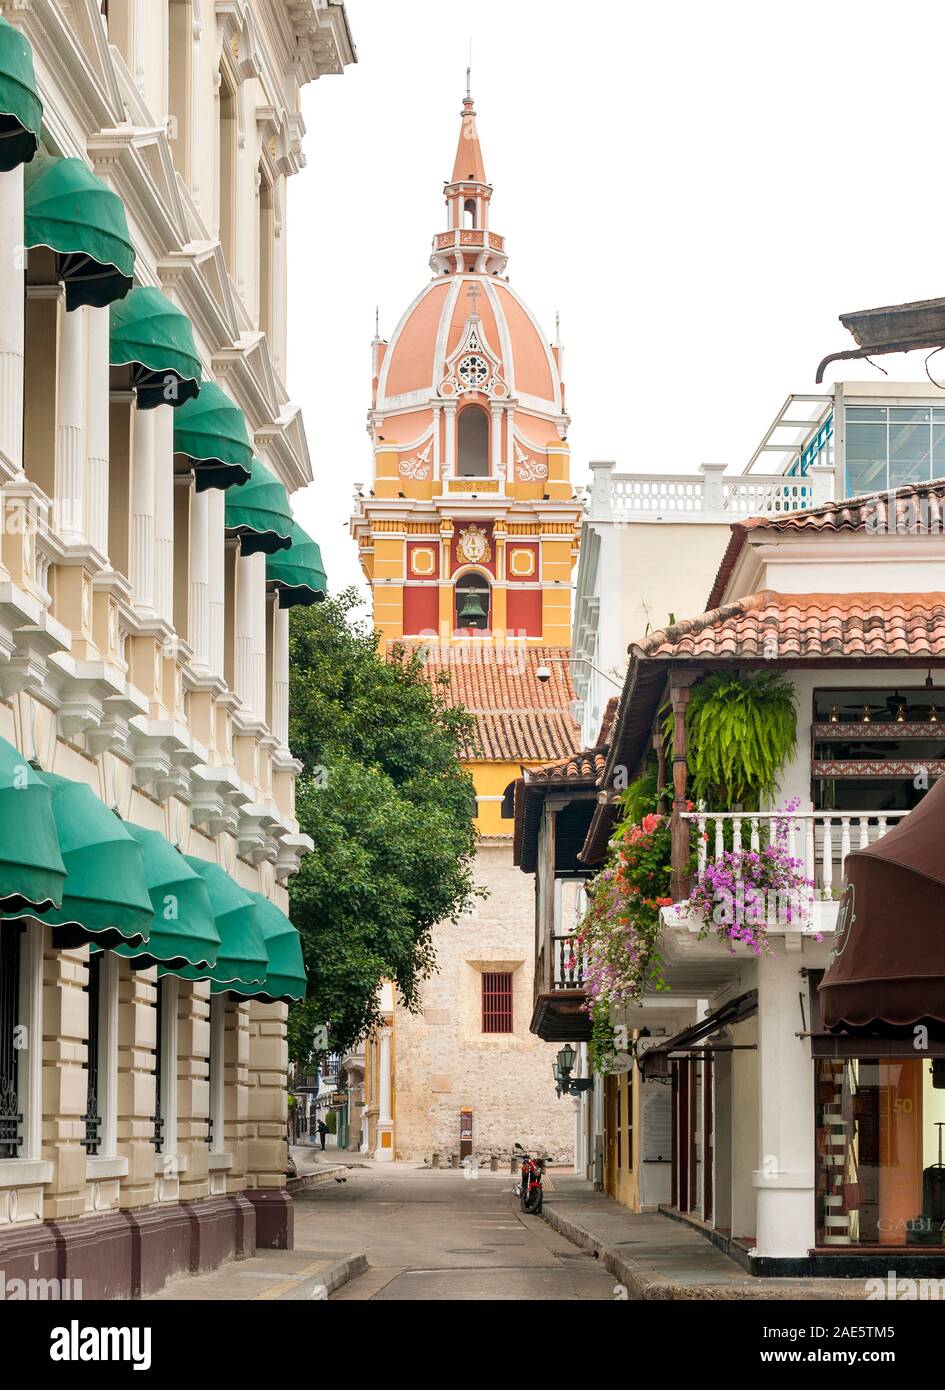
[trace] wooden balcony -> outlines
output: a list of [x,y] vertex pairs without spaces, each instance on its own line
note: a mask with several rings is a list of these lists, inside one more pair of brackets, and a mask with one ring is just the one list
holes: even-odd
[[591,1034],[591,1019],[584,1007],[587,998],[584,986],[583,962],[574,935],[547,937],[536,961],[534,1009],[530,1027],[543,1041],[570,1042],[588,1041]]

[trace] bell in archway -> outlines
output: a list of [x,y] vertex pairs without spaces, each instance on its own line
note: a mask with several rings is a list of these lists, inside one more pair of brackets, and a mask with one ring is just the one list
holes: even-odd
[[462,595],[458,611],[458,623],[461,628],[486,629],[489,613],[483,604],[482,597],[479,593],[468,591]]

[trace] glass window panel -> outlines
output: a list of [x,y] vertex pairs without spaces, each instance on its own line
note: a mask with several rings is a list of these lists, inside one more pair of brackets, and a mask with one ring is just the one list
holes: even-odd
[[887,432],[885,423],[850,423],[847,429],[846,452],[846,496],[860,495],[886,487],[886,462]]
[[932,478],[945,478],[945,412],[942,412],[942,423],[934,423],[932,429]]
[[[928,411],[891,411],[891,417],[889,431],[889,486],[893,488],[912,482],[927,481],[931,475],[931,442]],[[909,423],[900,419],[904,416],[918,415],[921,422]]]
[[848,458],[846,470],[846,482],[845,493],[846,497],[855,497],[886,490],[886,462],[868,461],[860,463],[851,463]]
[[928,408],[908,407],[892,407],[889,411],[890,424],[899,423],[911,423],[920,424],[929,422],[930,413]]
[[945,1059],[864,1059],[819,1061],[817,1068],[817,1243],[830,1246],[944,1247],[945,1243],[945,1169],[942,1165],[945,1124]]
[[886,418],[886,412],[884,408],[873,408],[847,407],[845,413],[847,422],[884,422]]

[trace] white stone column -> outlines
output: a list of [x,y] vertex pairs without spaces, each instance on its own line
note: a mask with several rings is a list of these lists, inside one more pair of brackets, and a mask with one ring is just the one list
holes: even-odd
[[758,1021],[759,1167],[752,1177],[757,1193],[756,1249],[759,1256],[804,1257],[815,1242],[814,1159],[814,1071],[809,1040],[796,1035],[803,1029],[798,995],[805,985],[799,970],[803,962],[800,952],[788,952],[779,946],[776,953],[758,959]]
[[433,481],[439,480],[441,469],[441,428],[442,408],[436,404],[433,409],[433,449],[432,453],[433,469]]
[[102,556],[108,556],[109,454],[109,312],[107,308],[87,309],[87,338],[85,515],[86,537],[90,545]]
[[502,453],[502,407],[494,402],[491,406],[491,476],[500,478],[504,476]]
[[83,501],[85,466],[85,434],[87,315],[92,311],[84,306],[70,312],[63,312],[60,334],[59,388],[57,431],[56,492],[54,513],[57,527],[64,540],[75,542],[84,539]]
[[173,459],[173,407],[162,405],[149,412],[154,418],[155,534],[155,606],[160,617],[173,625],[173,568],[174,524]]
[[23,469],[24,315],[23,185],[24,172],[22,166],[0,175],[0,241],[5,249],[0,259],[0,458],[11,474]]
[[208,531],[210,498],[215,494],[211,491],[194,492],[191,504],[191,542],[188,628],[195,664],[205,668],[209,666],[209,548]]
[[255,620],[254,583],[255,571],[251,562],[253,557],[240,556],[237,561],[235,616],[234,675],[236,694],[246,708],[252,710],[254,706],[254,682]]
[[[377,1147],[374,1155],[375,1161],[392,1161],[394,1157],[393,1143],[392,1092],[392,1028],[388,1025],[381,1028],[379,1035],[379,1084],[377,1130]],[[388,1137],[386,1146],[383,1137],[386,1133]]]
[[277,604],[273,616],[273,657],[272,661],[273,683],[273,699],[272,732],[282,747],[288,746],[289,708],[289,610],[281,608]]
[[457,409],[456,404],[451,402],[445,406],[445,427],[443,477],[447,478],[455,476],[456,460]]
[[250,557],[251,595],[254,613],[253,620],[253,709],[258,719],[265,722],[267,713],[266,680],[266,657],[267,645],[266,622],[266,555],[260,552]]
[[214,489],[203,495],[207,498],[208,609],[209,626],[208,643],[208,664],[213,675],[223,677],[225,662],[225,541],[224,520],[225,494],[222,490]]
[[131,494],[130,576],[134,603],[141,612],[152,614],[155,610],[154,516],[155,496],[154,448],[155,444],[154,412],[150,410],[135,410]]

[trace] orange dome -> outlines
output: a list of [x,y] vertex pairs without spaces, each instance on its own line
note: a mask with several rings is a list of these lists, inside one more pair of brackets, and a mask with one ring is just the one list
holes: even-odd
[[472,319],[477,319],[484,352],[481,370],[490,374],[490,395],[497,400],[516,398],[522,407],[553,416],[563,414],[561,385],[555,357],[531,312],[509,285],[485,274],[471,274],[438,276],[418,296],[399,323],[386,350],[378,382],[376,409],[381,411],[427,405],[432,395],[445,400],[477,382],[464,376],[459,384],[451,378],[451,363]]

